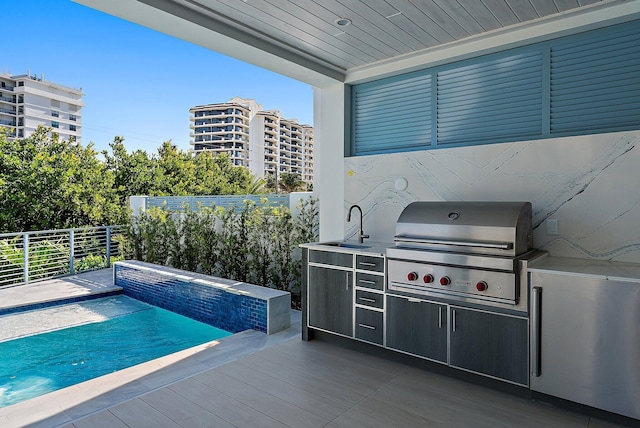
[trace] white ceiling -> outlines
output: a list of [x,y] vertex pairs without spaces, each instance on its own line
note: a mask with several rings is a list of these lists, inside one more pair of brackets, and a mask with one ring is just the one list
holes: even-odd
[[[602,2],[599,0],[338,0],[324,1],[302,0],[170,0],[165,2],[147,1],[161,8],[163,3],[169,3],[205,16],[209,19],[226,23],[248,33],[272,42],[280,47],[308,57],[343,73],[350,69],[459,40],[482,33],[541,18]],[[335,22],[341,18],[351,20],[351,25],[340,26]]]
[[[304,70],[342,82],[348,74],[400,59],[469,41],[552,20],[559,20],[593,10],[606,14],[606,9],[639,2],[635,0],[114,0],[74,0],[90,6],[206,46],[218,51],[269,68],[269,57],[283,58],[294,67],[283,72],[305,81]],[[237,51],[239,44],[249,47],[250,52],[242,55]],[[349,19],[349,25],[341,26],[336,22],[341,19]],[[270,56],[262,60],[257,57],[264,54]]]

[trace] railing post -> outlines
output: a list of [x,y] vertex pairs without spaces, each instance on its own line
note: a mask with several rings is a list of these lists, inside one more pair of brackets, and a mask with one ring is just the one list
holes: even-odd
[[111,226],[107,226],[106,229],[106,266],[107,268],[111,267],[110,263],[111,251]]
[[74,229],[70,229],[69,235],[70,249],[69,264],[70,274],[75,274],[74,265]]
[[29,260],[28,262],[29,254],[29,236],[27,233],[23,234],[23,278],[25,284],[29,281]]

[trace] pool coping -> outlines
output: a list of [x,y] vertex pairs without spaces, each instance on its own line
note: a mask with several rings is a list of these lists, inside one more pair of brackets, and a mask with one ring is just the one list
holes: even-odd
[[291,310],[291,328],[269,335],[253,330],[248,330],[175,353],[55,391],[21,402],[0,409],[0,425],[4,428],[31,426],[51,427],[68,424],[74,421],[161,388],[235,360],[286,341],[301,337],[301,311]]

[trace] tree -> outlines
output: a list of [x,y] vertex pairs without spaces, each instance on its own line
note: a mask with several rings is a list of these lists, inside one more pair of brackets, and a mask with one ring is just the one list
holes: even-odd
[[122,204],[128,204],[128,197],[134,195],[150,195],[155,186],[156,165],[155,160],[151,159],[146,151],[137,150],[130,154],[127,151],[124,145],[124,137],[116,136],[113,142],[109,144],[112,154],[110,155],[108,151],[104,150],[102,154],[106,160],[106,168],[114,174],[114,186],[117,193]]
[[191,190],[191,195],[204,195],[247,194],[252,193],[252,190],[256,190],[255,183],[258,179],[246,168],[234,166],[228,154],[224,153],[216,155],[211,152],[204,151],[192,156],[195,168],[195,185]]
[[288,193],[294,192],[300,189],[304,183],[301,179],[299,175],[295,173],[281,173],[280,178],[279,185],[282,190]]
[[124,149],[123,137],[116,137],[110,145],[112,154],[103,151],[109,171],[114,172],[117,191],[124,204],[130,195],[148,195],[155,196],[172,195],[176,196],[232,194],[250,194],[263,192],[261,180],[250,173],[248,169],[235,167],[227,154],[216,155],[211,152],[203,152],[196,154],[179,149],[169,141],[163,143],[158,150],[157,155],[148,156],[146,152],[139,150],[130,154]]
[[61,140],[48,128],[40,128],[28,138],[9,140],[5,129],[0,127],[0,232],[9,232],[117,224],[123,223],[128,212],[128,198],[133,195],[148,195],[152,196],[173,195],[177,196],[256,193],[262,191],[264,181],[257,178],[246,168],[235,167],[227,154],[215,155],[210,152],[196,154],[178,149],[169,140],[160,146],[156,155],[149,155],[141,149],[129,154],[124,145],[124,137],[117,137],[109,144],[110,150],[101,152],[105,160],[101,160],[92,143],[85,147],[73,142]]
[[277,183],[275,174],[270,174],[266,176],[265,184],[265,188],[269,190],[270,192],[274,192],[276,191]]
[[29,138],[9,140],[4,130],[0,131],[0,225],[0,230],[6,232],[51,229],[96,225],[118,224],[124,221],[125,213],[114,187],[114,176],[97,157],[97,153],[91,142],[87,147],[61,140],[50,129],[39,127]]

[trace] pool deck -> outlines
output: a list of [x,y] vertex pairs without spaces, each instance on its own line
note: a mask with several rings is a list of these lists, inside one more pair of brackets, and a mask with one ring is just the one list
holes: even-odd
[[0,315],[3,311],[16,307],[34,305],[48,302],[65,300],[118,291],[122,288],[113,285],[113,270],[109,268],[86,272],[75,275],[41,281],[13,287],[0,289]]
[[[608,428],[617,426],[585,415],[568,411],[483,387],[321,341],[303,342],[300,338],[301,321],[300,312],[291,310],[292,327],[271,336],[255,331],[247,331],[4,408],[0,408],[0,427],[124,428],[129,427],[373,427],[555,427]],[[0,290],[0,302],[5,290]]]

